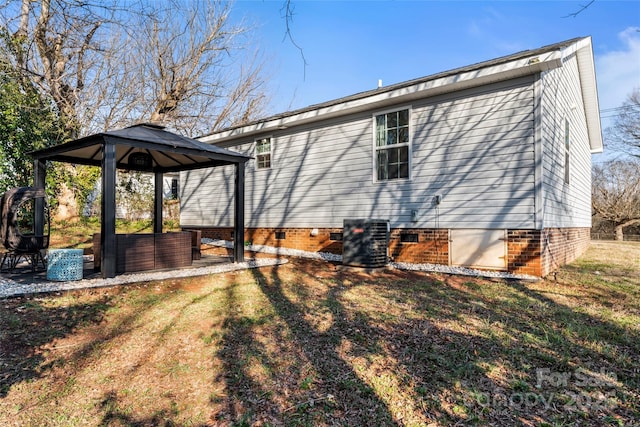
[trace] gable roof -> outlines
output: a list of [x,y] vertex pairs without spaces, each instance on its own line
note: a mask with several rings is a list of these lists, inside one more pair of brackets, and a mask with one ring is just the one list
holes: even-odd
[[[116,144],[116,157],[117,167],[121,169],[141,170],[149,172],[167,172],[202,168],[247,162],[251,157],[167,131],[161,126],[150,124],[140,124],[121,129],[99,133],[62,144],[29,153],[35,159],[48,160],[100,166],[102,161],[103,144]],[[127,163],[129,155],[137,152],[142,152],[151,156],[152,163],[150,168],[144,168]]]
[[526,50],[510,55],[482,62],[376,89],[362,92],[341,98],[278,114],[242,125],[228,128],[199,138],[202,142],[217,143],[243,136],[283,129],[293,126],[372,109],[379,109],[389,105],[450,92],[550,70],[562,66],[562,59],[572,54],[577,53],[580,78],[590,143],[592,152],[602,152],[602,135],[600,121],[593,54],[590,37],[579,37],[531,50]]

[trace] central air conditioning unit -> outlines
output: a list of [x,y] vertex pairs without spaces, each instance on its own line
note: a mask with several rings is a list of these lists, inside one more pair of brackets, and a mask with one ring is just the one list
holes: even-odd
[[388,255],[389,233],[390,229],[389,220],[373,219],[344,219],[343,238],[343,257],[342,261],[343,265],[359,267],[372,268],[384,267],[388,261]]

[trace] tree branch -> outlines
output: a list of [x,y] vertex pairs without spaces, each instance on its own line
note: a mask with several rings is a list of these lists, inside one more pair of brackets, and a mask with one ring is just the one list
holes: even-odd
[[291,22],[292,24],[295,9],[292,4],[292,0],[286,0],[282,8],[281,9],[281,13],[284,12],[284,16],[286,29],[283,41],[288,38],[293,46],[299,50],[301,58],[303,62],[303,79],[306,80],[306,68],[308,64],[302,48],[295,40],[292,34],[291,27]]
[[563,18],[567,18],[571,17],[575,18],[581,13],[589,7],[595,2],[595,0],[591,0],[588,4],[585,5],[581,5],[581,8],[577,11],[573,13],[571,13],[565,16],[563,16]]

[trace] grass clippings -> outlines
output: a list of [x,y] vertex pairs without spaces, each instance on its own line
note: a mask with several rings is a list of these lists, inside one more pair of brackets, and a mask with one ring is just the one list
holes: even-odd
[[398,271],[369,274],[343,270],[323,261],[293,260],[287,265],[203,277],[143,283],[115,288],[67,292],[57,295],[0,300],[0,425],[75,426],[330,426],[551,425],[633,425],[640,417],[640,244],[594,242],[587,254],[546,281],[524,282]]

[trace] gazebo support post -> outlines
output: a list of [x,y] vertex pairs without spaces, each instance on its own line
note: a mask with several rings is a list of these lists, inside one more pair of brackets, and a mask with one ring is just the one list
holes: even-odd
[[163,225],[163,172],[155,172],[154,187],[154,202],[153,225],[154,233],[162,233]]
[[235,164],[235,173],[236,171],[235,181],[234,214],[235,212],[234,225],[234,263],[244,262],[244,190],[245,186],[244,179],[245,162],[239,162]]
[[102,169],[102,192],[101,215],[101,273],[103,278],[111,278],[116,276],[116,226],[115,222],[116,210],[116,145],[105,140],[103,144]]
[[[34,224],[34,230],[35,234],[40,236],[44,235],[45,221],[45,201],[41,198],[36,198],[34,207],[35,211]],[[34,161],[34,188],[45,188],[46,172],[46,165],[44,161],[38,159]]]

